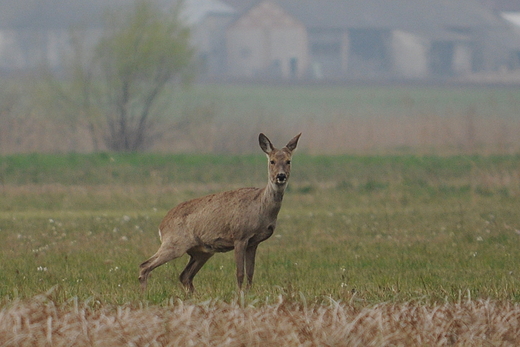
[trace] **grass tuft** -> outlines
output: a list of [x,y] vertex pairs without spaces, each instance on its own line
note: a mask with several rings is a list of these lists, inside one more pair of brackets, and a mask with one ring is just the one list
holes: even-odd
[[138,305],[101,305],[95,300],[81,302],[74,298],[63,304],[59,304],[48,298],[48,294],[36,297],[27,302],[14,302],[0,312],[0,344],[25,346],[100,345],[120,346],[135,345],[174,345],[263,346],[342,345],[384,346],[453,345],[457,346],[506,345],[517,345],[520,341],[518,322],[520,318],[520,308],[517,304],[499,303],[492,301],[472,300],[468,293],[458,304],[426,305],[420,302],[410,302],[398,304],[386,303],[360,308],[329,299],[328,304],[308,306],[303,300],[299,303],[287,302],[280,296],[275,304],[263,305],[259,302],[244,302],[227,303],[213,300],[195,304],[179,300],[170,300],[162,306],[150,306],[142,302]]

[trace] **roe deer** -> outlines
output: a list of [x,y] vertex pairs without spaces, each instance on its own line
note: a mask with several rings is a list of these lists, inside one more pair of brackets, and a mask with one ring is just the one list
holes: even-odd
[[238,289],[241,290],[245,271],[247,276],[247,288],[252,285],[256,251],[259,243],[269,238],[274,232],[284,193],[290,174],[291,156],[296,147],[301,133],[296,136],[282,149],[276,149],[262,132],[259,136],[259,145],[268,156],[268,185],[263,188],[245,188],[214,194],[184,202],[169,211],[161,223],[159,229],[159,235],[162,243],[157,252],[150,258],[141,264],[139,278],[142,290],[146,289],[148,276],[153,269],[186,253],[191,257],[187,265],[178,278],[188,292],[194,292],[193,278],[206,262],[217,252],[226,252],[234,249]]

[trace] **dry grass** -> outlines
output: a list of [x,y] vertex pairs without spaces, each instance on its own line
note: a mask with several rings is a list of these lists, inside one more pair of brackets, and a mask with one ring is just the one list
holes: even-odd
[[465,300],[459,303],[432,306],[413,302],[396,304],[384,303],[369,307],[359,307],[332,301],[328,306],[318,305],[307,307],[304,303],[292,304],[280,298],[276,304],[229,304],[217,301],[195,304],[172,300],[164,306],[143,307],[102,305],[98,302],[79,302],[72,300],[60,306],[43,295],[26,302],[15,302],[3,308],[0,314],[0,345],[5,346],[170,346],[445,346],[517,346],[520,342],[520,305],[502,302]]
[[507,154],[516,153],[520,148],[520,143],[517,135],[520,130],[519,123],[514,119],[505,119],[497,117],[481,118],[471,115],[462,114],[445,117],[436,115],[420,116],[414,116],[358,118],[345,119],[333,122],[305,122],[302,130],[306,135],[306,150],[311,153],[395,153],[403,150],[423,154],[439,153],[446,154],[470,153],[493,154]]
[[[520,139],[517,135],[520,131],[520,125],[515,118],[508,119],[497,117],[484,118],[480,117],[470,117],[463,114],[446,117],[434,115],[416,117],[412,116],[388,117],[339,117],[335,119],[288,121],[281,120],[275,128],[272,121],[258,121],[253,127],[246,121],[238,122],[234,120],[224,121],[218,124],[210,122],[186,134],[182,130],[168,131],[151,147],[150,151],[180,153],[185,152],[228,153],[249,153],[257,151],[256,144],[253,140],[261,130],[273,135],[278,139],[290,138],[295,131],[301,131],[306,135],[301,150],[314,154],[333,154],[344,153],[373,154],[399,153],[403,151],[422,154],[457,154],[461,153],[506,154],[516,153],[520,148]],[[107,149],[99,143],[95,147],[85,126],[67,127],[51,121],[28,121],[7,124],[0,127],[0,154],[40,152],[44,153],[77,152],[81,153]]]
[[[356,153],[365,154],[402,153],[452,154],[457,153],[504,154],[516,153],[520,148],[518,113],[518,88],[427,87],[423,86],[394,87],[328,87],[314,88],[310,86],[285,87],[281,86],[224,86],[197,86],[185,93],[177,95],[170,109],[164,109],[155,130],[150,130],[155,142],[148,150],[155,152],[256,153],[257,147],[255,139],[259,132],[265,132],[276,141],[289,138],[301,130],[306,136],[299,149],[314,154]],[[107,150],[103,143],[103,127],[100,123],[94,130],[79,110],[55,106],[60,103],[52,96],[27,94],[24,90],[10,94],[0,88],[0,119],[0,154],[40,152],[48,153],[63,152],[94,152]]]

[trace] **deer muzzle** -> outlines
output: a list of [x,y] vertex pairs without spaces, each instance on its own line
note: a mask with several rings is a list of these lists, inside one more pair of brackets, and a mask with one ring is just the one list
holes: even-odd
[[276,183],[278,184],[282,184],[286,183],[287,179],[288,178],[286,173],[278,173],[276,176]]

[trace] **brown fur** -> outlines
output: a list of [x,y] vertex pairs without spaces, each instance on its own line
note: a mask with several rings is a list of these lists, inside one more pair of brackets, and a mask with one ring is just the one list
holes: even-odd
[[282,149],[276,149],[265,135],[259,134],[259,145],[268,156],[268,184],[263,188],[243,188],[206,196],[181,203],[167,213],[159,228],[162,243],[157,253],[141,264],[139,279],[143,290],[145,289],[150,272],[157,267],[186,253],[190,255],[190,259],[179,279],[188,292],[193,292],[193,278],[202,267],[215,253],[235,250],[236,273],[238,288],[242,288],[245,268],[249,287],[252,283],[256,250],[259,243],[269,238],[275,230],[277,217],[280,210],[284,193],[290,173],[290,160],[301,134],[297,135]]

